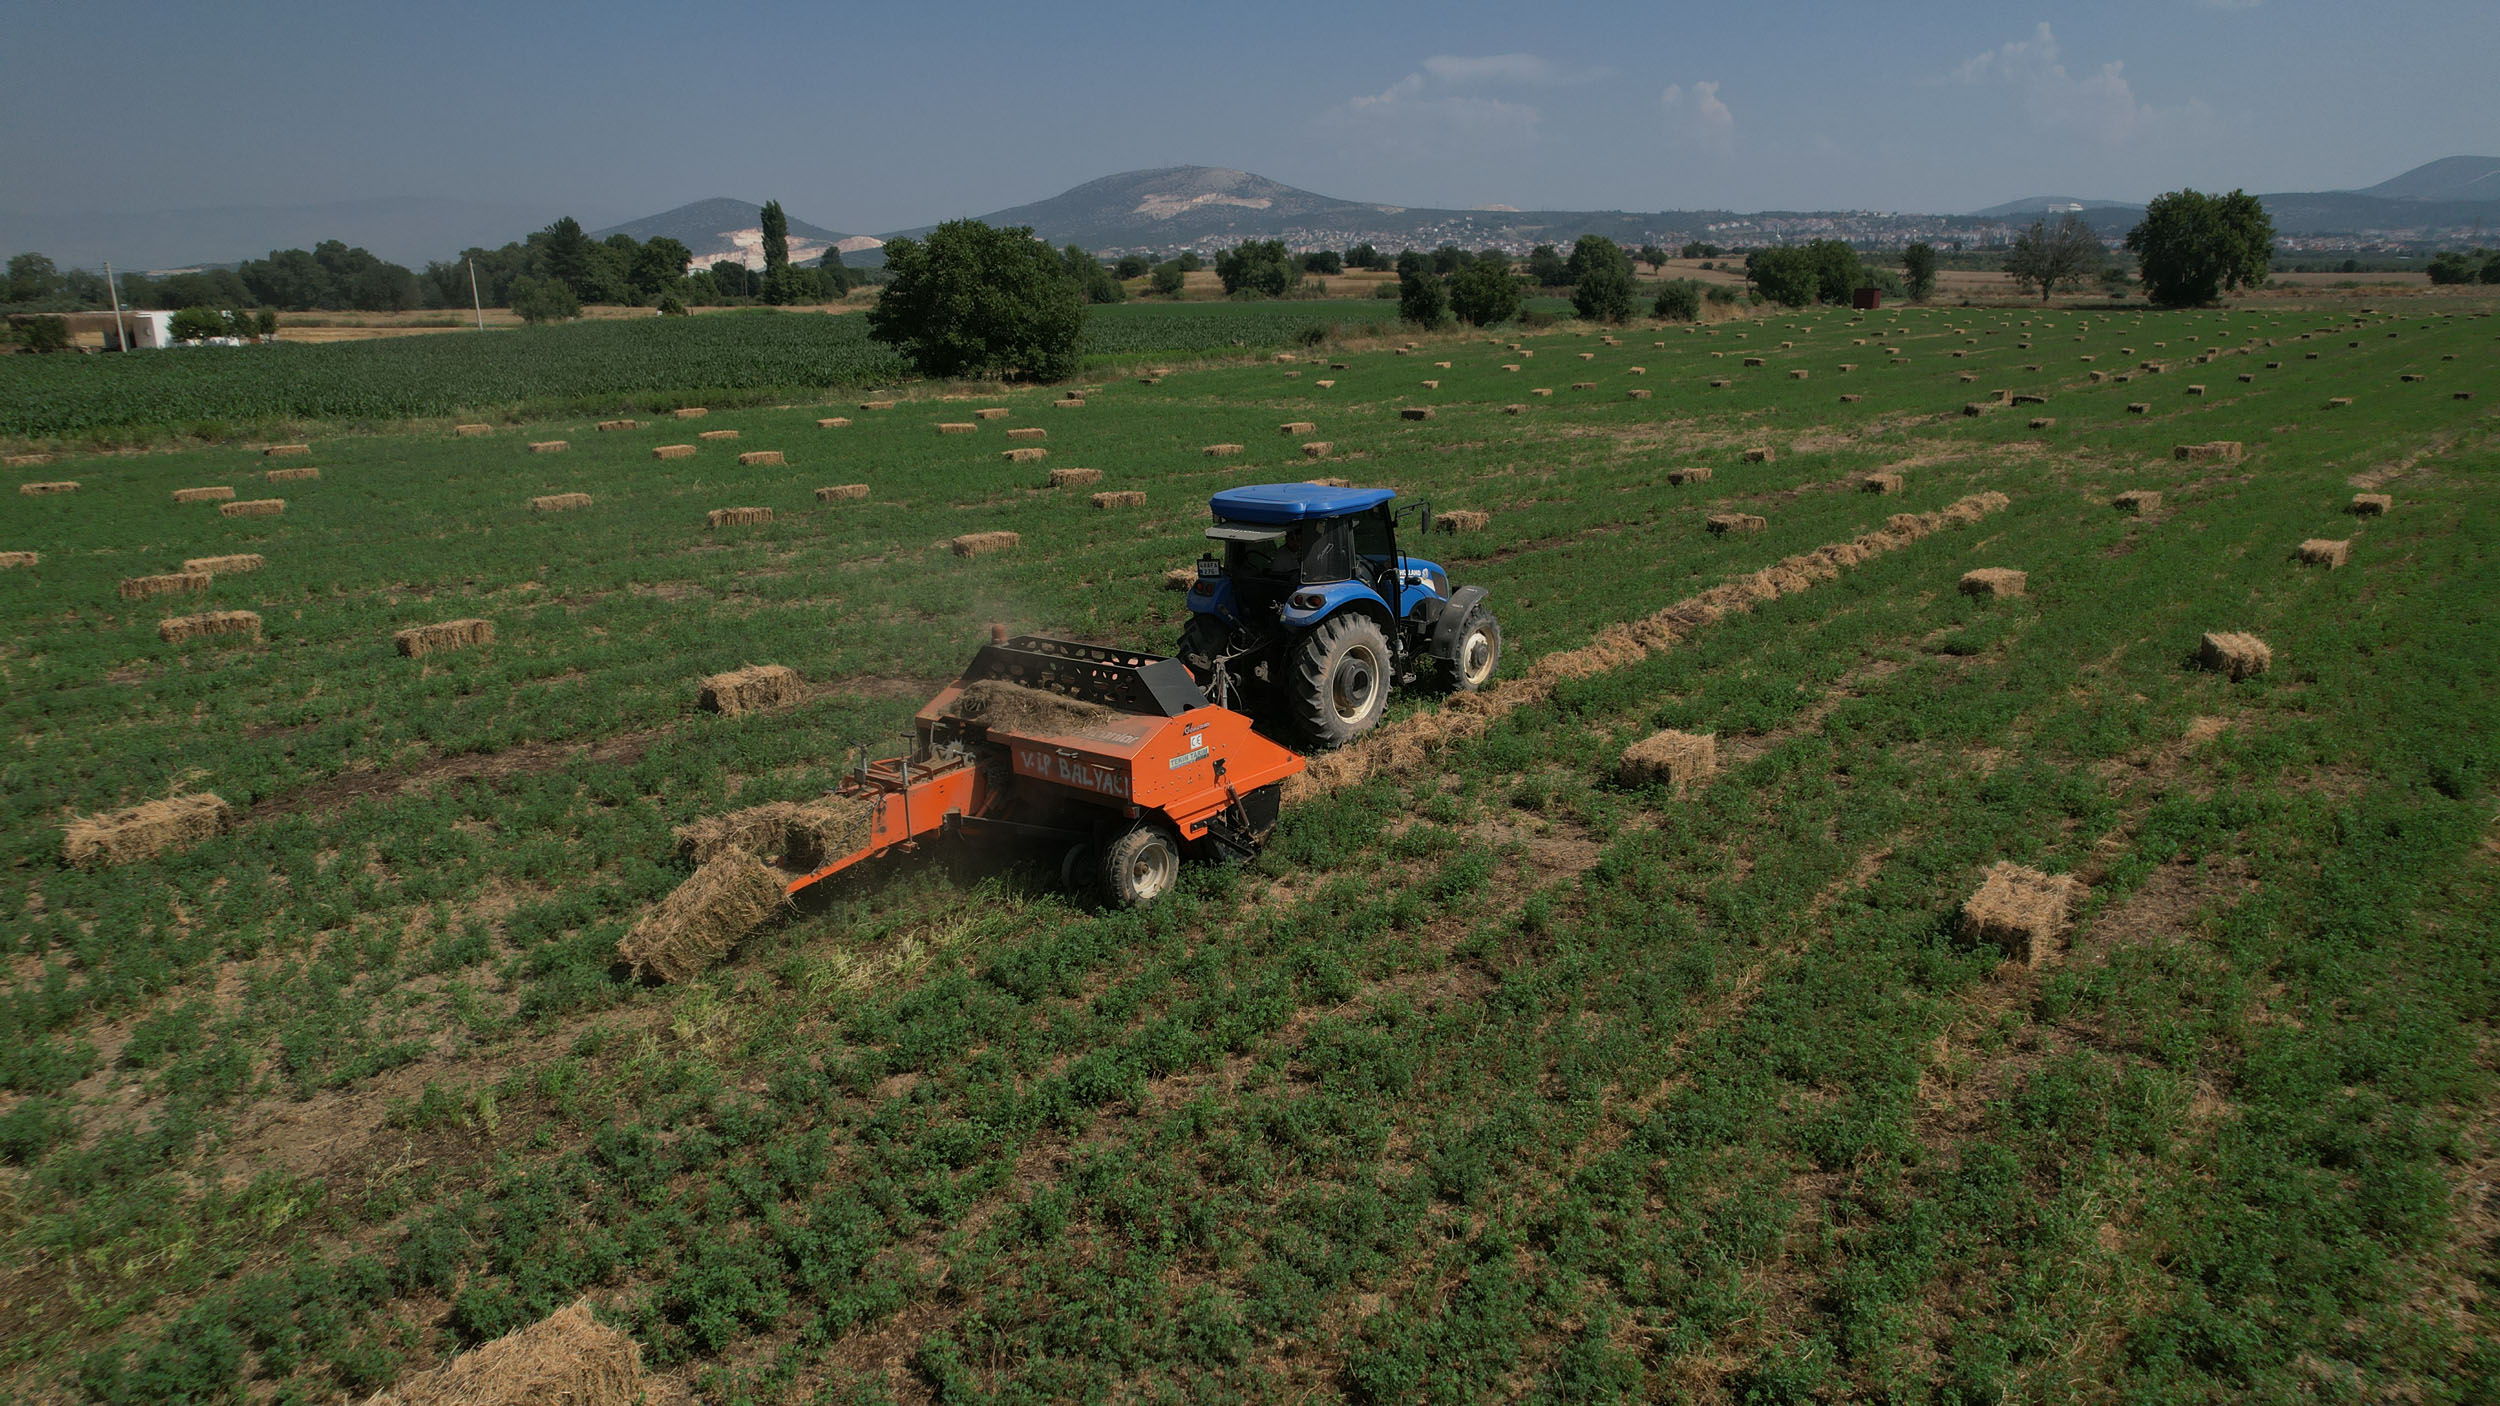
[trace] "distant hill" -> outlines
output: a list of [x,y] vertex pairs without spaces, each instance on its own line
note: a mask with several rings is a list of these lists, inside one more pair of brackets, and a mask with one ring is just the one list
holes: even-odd
[[[602,239],[619,232],[641,241],[663,236],[676,238],[691,250],[699,268],[723,260],[738,260],[757,270],[764,266],[759,203],[716,196],[626,223],[592,231],[592,237]],[[875,247],[877,240],[860,240],[791,216],[788,221],[791,260],[800,264],[814,263],[832,245]]]
[[2345,194],[2385,199],[2442,202],[2500,202],[2500,157],[2453,156],[2429,162],[2376,185]]
[[2142,205],[2119,201],[2061,196],[2032,196],[2006,202],[1973,212],[1974,216],[1984,218],[2010,218],[2034,216],[2046,213],[2087,212],[2110,209],[2141,210]]

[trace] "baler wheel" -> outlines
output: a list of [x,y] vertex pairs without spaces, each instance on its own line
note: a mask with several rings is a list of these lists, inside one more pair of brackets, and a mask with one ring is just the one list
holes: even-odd
[[1164,826],[1143,822],[1120,835],[1105,848],[1102,859],[1102,886],[1109,899],[1122,906],[1139,906],[1158,899],[1178,882],[1181,857],[1177,842]]

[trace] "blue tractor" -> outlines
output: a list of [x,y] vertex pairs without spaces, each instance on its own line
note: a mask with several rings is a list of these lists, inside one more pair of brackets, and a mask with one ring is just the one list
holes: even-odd
[[1426,680],[1457,692],[1479,690],[1495,672],[1501,652],[1501,632],[1480,585],[1453,590],[1441,565],[1402,552],[1401,533],[1429,533],[1432,519],[1428,502],[1392,508],[1393,490],[1282,483],[1233,488],[1212,495],[1209,538],[1221,548],[1202,557],[1188,595],[1190,613],[1177,653],[1223,704],[1284,725],[1313,747],[1342,746],[1380,722],[1395,689]]

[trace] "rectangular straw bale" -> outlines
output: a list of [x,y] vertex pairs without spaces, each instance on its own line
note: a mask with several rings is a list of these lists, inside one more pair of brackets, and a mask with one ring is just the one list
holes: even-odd
[[1012,463],[1025,463],[1041,461],[1047,457],[1048,449],[1036,447],[1027,447],[1008,450],[1003,452],[1002,457],[1005,461]]
[[2021,570],[2002,568],[1982,568],[1967,572],[1960,578],[1959,588],[1963,594],[2002,597],[2022,596],[2026,593],[2027,573]]
[[1878,472],[1864,475],[1860,481],[1862,491],[1879,494],[1890,494],[1902,492],[1906,483],[1902,474],[1887,472]]
[[1995,407],[1992,402],[1975,401],[1965,403],[1962,410],[1962,414],[1967,417],[1982,417]]
[[49,462],[49,456],[44,454],[26,454],[10,455],[0,460],[7,467],[13,469],[39,467]]
[[1748,533],[1764,530],[1767,525],[1766,519],[1760,515],[1740,513],[1716,513],[1708,516],[1705,524],[1708,531],[1720,534]]
[[2243,443],[2236,441],[2212,441],[2199,444],[2178,444],[2173,447],[2174,460],[2196,462],[2216,461],[2235,462],[2242,460],[2244,450]]
[[2341,408],[2350,406],[2352,402],[2352,397],[2331,397],[2327,402],[2328,408]]
[[759,450],[744,452],[738,455],[738,463],[742,466],[750,467],[765,466],[781,466],[785,464],[785,452],[780,450]]
[[985,421],[1003,418],[1009,415],[1010,411],[1008,407],[981,407],[974,411],[977,420]]
[[529,442],[528,451],[533,454],[544,454],[569,452],[569,441],[561,440]]
[[1163,588],[1167,590],[1186,591],[1193,586],[1197,578],[1196,567],[1178,567],[1167,570],[1163,578]]
[[1400,411],[1401,418],[1409,421],[1423,421],[1433,419],[1436,411],[1431,407],[1404,407]]
[[199,793],[152,801],[108,813],[74,818],[63,829],[62,860],[80,868],[101,868],[141,861],[176,847],[212,837],[231,823],[231,809],[214,793]]
[[1627,391],[1627,398],[1637,401],[1652,399],[1652,392],[1647,389],[1632,389]]
[[653,447],[652,456],[655,460],[671,460],[692,457],[697,453],[697,446],[690,444],[673,444]]
[[617,419],[598,422],[595,429],[602,432],[629,431],[640,429],[639,421],[631,419]]
[[1238,444],[1221,443],[1206,445],[1202,451],[1206,458],[1223,458],[1236,456],[1243,452],[1244,446]]
[[2391,512],[2393,503],[2392,495],[2375,493],[2355,494],[2348,506],[2348,511],[2357,516],[2378,516]]
[[126,600],[138,600],[167,595],[195,593],[208,590],[213,583],[211,573],[187,570],[183,572],[140,576],[122,579],[118,588],[119,597]]
[[274,444],[263,449],[264,457],[285,457],[308,456],[310,452],[309,444]]
[[1850,393],[1839,396],[1839,402],[1843,404],[1854,404],[1862,402],[1865,397],[1861,394]]
[[1776,460],[1775,450],[1767,446],[1760,446],[1747,449],[1744,453],[1744,461],[1750,463],[1770,463]]
[[1050,403],[1052,408],[1063,409],[1069,409],[1084,408],[1087,403],[1085,399],[1071,396]]
[[1333,451],[1333,442],[1325,441],[1312,441],[1300,445],[1300,451],[1307,458],[1325,458]]
[[2160,491],[2139,489],[2123,492],[2113,500],[2113,506],[2123,511],[2129,511],[2139,515],[2146,515],[2159,510],[2164,495]]
[[468,424],[455,424],[454,434],[459,437],[481,437],[491,435],[493,426],[476,422]]
[[1507,415],[1516,416],[1524,414],[1530,408],[1524,403],[1505,404],[1502,408],[1503,413]]
[[2053,428],[2057,422],[2056,417],[2034,417],[2028,421],[2028,428],[2035,430]]
[[818,419],[816,423],[820,429],[834,429],[850,427],[851,422],[848,417],[826,417]]
[[159,622],[160,639],[168,643],[178,643],[189,639],[232,634],[245,635],[257,640],[261,631],[261,617],[253,611],[229,610],[166,618]]
[[220,503],[220,514],[229,517],[262,516],[282,515],[287,504],[284,499],[267,499],[235,501]]
[[493,621],[480,618],[466,618],[401,629],[394,634],[395,647],[401,656],[416,658],[443,651],[491,643],[496,636]]
[[1333,379],[1323,379],[1313,382],[1317,387],[1325,389],[1332,388],[1337,382]]
[[2198,661],[2207,670],[2226,673],[2234,681],[2267,671],[2271,663],[2271,650],[2263,641],[2251,634],[2236,632],[2209,632],[2202,636]]
[[1142,491],[1132,490],[1103,491],[1091,495],[1091,503],[1096,509],[1138,508],[1146,505],[1146,494]]
[[2045,395],[2034,393],[2012,395],[2009,403],[2016,406],[2034,405],[2045,404],[2049,398]]
[[705,442],[723,442],[737,440],[741,433],[733,428],[698,432],[698,440]]
[[539,512],[554,512],[574,510],[590,507],[594,501],[590,494],[573,492],[535,497],[531,501],[531,510]]
[[959,535],[948,543],[953,554],[960,557],[974,557],[1013,549],[1020,544],[1020,535],[1011,531],[992,531]]
[[2001,860],[1988,871],[1979,889],[1960,907],[1956,928],[1965,940],[1995,945],[2026,966],[2036,967],[2053,955],[2057,939],[2067,927],[2073,906],[2082,897],[2083,885],[2070,875],[2053,875]]
[[771,507],[751,506],[717,508],[707,513],[707,523],[712,528],[770,524],[774,519],[774,511]]
[[1018,441],[1041,441],[1047,439],[1047,430],[1037,427],[1018,427],[1007,430],[1007,438]]
[[305,467],[273,469],[264,471],[262,476],[266,482],[275,483],[318,480],[321,476],[321,470],[317,467]]
[[1490,523],[1490,512],[1476,510],[1454,509],[1435,514],[1435,528],[1440,531],[1455,534],[1471,533],[1483,530]]
[[751,666],[701,679],[698,707],[730,717],[803,701],[806,695],[805,681],[797,671],[784,665]]
[[1762,357],[1747,357],[1742,359],[1741,365],[1747,368],[1758,368],[1766,365],[1766,359]]
[[19,488],[20,494],[31,496],[71,493],[78,491],[80,485],[78,481],[41,481],[22,483]]
[[942,436],[971,434],[977,432],[979,422],[941,422],[936,425],[937,432]]
[[1715,734],[1697,734],[1665,729],[1637,742],[1623,752],[1617,770],[1618,781],[1627,786],[1663,785],[1680,795],[1716,771]]
[[708,407],[681,407],[672,412],[674,418],[680,420],[690,420],[704,417],[708,415]]
[[1596,383],[1592,381],[1579,381],[1571,384],[1571,389],[1578,391],[1595,389]]
[[189,559],[183,563],[184,572],[203,572],[213,574],[239,574],[261,570],[265,565],[265,558],[259,554],[232,554]]
[[1810,370],[1803,368],[1793,368],[1788,373],[1789,379],[1802,381],[1810,378]]
[[864,499],[869,496],[869,486],[865,484],[847,484],[821,487],[814,491],[816,499],[821,502],[831,502]]
[[2337,569],[2347,564],[2351,544],[2349,540],[2309,539],[2300,543],[2298,553],[2303,564],[2324,565],[2331,569]]
[[38,566],[40,562],[40,554],[32,551],[0,551],[0,569]]
[[1705,466],[1694,466],[1669,470],[1666,476],[1669,483],[1675,486],[1681,486],[1710,481],[1713,477],[1713,470]]
[[869,411],[880,411],[891,410],[896,407],[897,402],[892,400],[876,400],[859,403],[859,409]]
[[233,500],[235,496],[232,486],[204,486],[175,490],[172,495],[173,501],[178,504]]
[[1099,482],[1102,476],[1100,469],[1083,467],[1069,467],[1049,470],[1047,480],[1048,486],[1055,488],[1083,486]]
[[1537,397],[1548,398],[1554,395],[1554,390],[1549,387],[1531,388],[1530,394]]
[[2150,413],[2152,408],[2151,403],[2140,402],[2128,403],[2126,409],[2129,414],[2146,415]]
[[365,1402],[363,1406],[627,1406],[643,1398],[645,1383],[638,1344],[623,1332],[596,1323],[586,1298],[529,1326],[461,1354],[445,1365],[415,1376]]
[[1284,422],[1279,427],[1279,433],[1288,437],[1316,433],[1318,428],[1315,422],[1303,421]]
[[1419,382],[1425,389],[1438,390],[1440,383],[1438,379],[1432,379]]

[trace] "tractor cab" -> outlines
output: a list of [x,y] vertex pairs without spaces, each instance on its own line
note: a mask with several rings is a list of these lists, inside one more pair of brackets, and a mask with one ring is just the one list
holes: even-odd
[[1473,689],[1490,676],[1499,651],[1499,627],[1482,605],[1482,587],[1452,593],[1445,569],[1401,550],[1401,529],[1426,533],[1432,520],[1429,503],[1394,506],[1395,491],[1296,483],[1249,486],[1221,491],[1211,498],[1210,549],[1201,560],[1189,596],[1191,618],[1183,633],[1180,655],[1220,697],[1239,690],[1254,705],[1265,701],[1315,744],[1335,746],[1376,724],[1394,688],[1415,682],[1425,668],[1438,667],[1457,688]]

